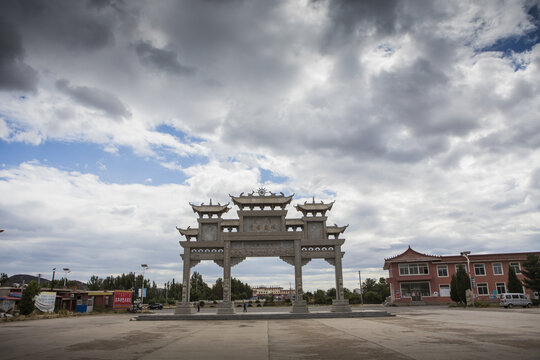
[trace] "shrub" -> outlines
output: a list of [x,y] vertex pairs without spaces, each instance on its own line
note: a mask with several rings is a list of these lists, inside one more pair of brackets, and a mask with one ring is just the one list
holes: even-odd
[[205,306],[205,302],[204,301],[200,301],[199,303],[200,307],[204,307]]
[[31,314],[34,310],[34,297],[39,294],[40,290],[39,286],[36,281],[31,281],[24,290],[21,299],[19,307],[22,315],[27,315]]

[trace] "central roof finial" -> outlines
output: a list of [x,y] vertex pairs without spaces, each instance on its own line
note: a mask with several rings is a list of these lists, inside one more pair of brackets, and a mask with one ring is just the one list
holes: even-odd
[[257,192],[259,196],[265,196],[265,195],[267,192],[267,190],[263,187],[261,187],[257,189]]

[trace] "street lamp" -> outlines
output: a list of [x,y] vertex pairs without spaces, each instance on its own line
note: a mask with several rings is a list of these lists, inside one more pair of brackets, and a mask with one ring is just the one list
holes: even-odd
[[361,272],[360,270],[358,271],[359,275],[360,290],[361,304],[362,306],[363,304],[363,296],[362,283]]
[[64,283],[64,287],[66,287],[67,278],[67,274],[71,272],[72,271],[68,268],[63,268],[64,273],[65,271]]
[[468,255],[472,252],[470,251],[464,251],[459,254],[467,259],[467,269],[469,277],[470,282],[471,290],[473,297],[473,301],[475,296],[474,291],[472,280],[472,276],[470,270],[470,261]]
[[141,308],[144,303],[144,274],[145,270],[149,269],[149,266],[146,264],[141,264],[142,269],[143,267],[142,279],[141,296]]
[[53,290],[54,282],[56,268],[51,269],[53,270],[53,274],[51,282],[51,291]]

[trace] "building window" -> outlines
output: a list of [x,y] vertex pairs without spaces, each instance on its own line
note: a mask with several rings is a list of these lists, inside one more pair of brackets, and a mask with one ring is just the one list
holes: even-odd
[[399,269],[400,275],[420,275],[429,274],[428,267],[426,263],[421,263],[423,264],[399,264]]
[[479,276],[483,276],[487,273],[485,273],[485,268],[484,264],[474,264],[474,269],[475,275]]
[[481,295],[488,295],[489,293],[488,289],[488,285],[486,284],[478,284],[477,286],[478,294]]
[[503,275],[503,270],[502,263],[493,263],[493,271],[494,275]]
[[448,277],[448,270],[447,265],[438,265],[437,268],[438,272],[438,276],[441,277]]
[[443,297],[450,297],[450,285],[440,285],[440,296]]
[[430,296],[430,289],[429,282],[413,282],[409,283],[401,283],[401,292],[402,296],[410,296],[408,297],[417,296]]
[[505,283],[496,283],[496,287],[498,295],[499,294],[506,293]]
[[515,273],[517,274],[521,273],[520,266],[519,262],[511,262],[509,265],[510,267],[514,269]]
[[458,270],[460,268],[458,267],[463,267],[463,270],[464,268],[467,273],[467,269],[465,265],[466,264],[456,264],[455,267],[456,274]]

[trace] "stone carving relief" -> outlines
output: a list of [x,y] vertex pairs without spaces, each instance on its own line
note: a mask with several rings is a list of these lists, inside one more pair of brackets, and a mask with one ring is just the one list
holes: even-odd
[[322,222],[309,222],[307,225],[307,231],[308,239],[322,239],[323,237],[323,226]]
[[243,232],[273,232],[282,231],[282,221],[281,217],[275,216],[245,216],[243,219]]
[[218,228],[217,224],[201,224],[201,231],[200,240],[205,241],[215,241],[217,240]]

